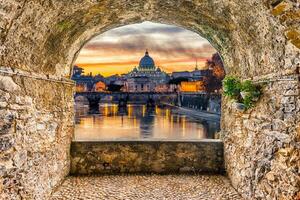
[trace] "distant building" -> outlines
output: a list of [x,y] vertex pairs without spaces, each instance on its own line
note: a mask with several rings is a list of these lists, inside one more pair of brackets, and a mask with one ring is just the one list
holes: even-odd
[[115,84],[115,82],[120,80],[124,78],[122,77],[117,74],[116,75],[112,75],[108,77],[105,78],[105,82],[107,85],[114,84]]
[[86,92],[87,90],[87,88],[85,84],[77,84],[76,82],[76,90],[75,88],[76,92]]
[[160,84],[156,85],[156,86],[154,91],[159,93],[168,92],[177,92],[178,90],[178,86],[175,84]]
[[105,78],[100,74],[97,75],[93,77],[95,82],[99,82],[100,81],[105,82]]
[[145,77],[140,77],[128,78],[126,82],[125,83],[125,91],[128,92],[149,92],[154,90],[153,85],[151,85],[151,80],[150,82],[149,77],[143,76]]
[[180,92],[205,92],[205,85],[204,81],[192,81],[190,82],[181,82],[180,87]]
[[180,89],[179,88],[177,84],[169,84],[169,92],[176,92]]
[[77,83],[75,84],[81,87],[84,87],[84,91],[82,92],[87,92],[92,90],[94,85],[94,80],[92,76],[82,76],[78,77],[75,77],[71,78]]
[[165,92],[169,92],[170,88],[169,86],[171,85],[168,84],[157,84],[154,90],[156,90],[154,91],[160,93]]
[[121,86],[124,86],[126,81],[127,80],[123,77],[121,78],[120,79],[113,82],[113,84]]
[[76,91],[81,92],[87,92],[92,90],[95,82],[95,77],[91,76],[93,75],[91,74],[88,76],[83,75],[84,71],[84,69],[77,66],[74,66],[73,70],[72,79],[73,80],[76,82]]
[[197,62],[194,71],[181,71],[168,74],[155,65],[154,61],[150,56],[148,51],[146,49],[145,55],[140,60],[138,67],[134,67],[133,70],[126,74],[118,75],[118,74],[107,77],[100,75],[92,76],[92,74],[84,75],[84,69],[74,65],[72,78],[76,83],[76,91],[86,92],[93,91],[101,92],[106,91],[117,92],[115,91],[132,92],[175,92],[179,91],[186,92],[218,92],[222,87],[222,81],[225,75],[224,67],[221,58],[218,54],[214,54],[211,59],[207,60],[205,69],[198,69]]
[[172,72],[171,76],[172,76],[173,79],[180,78],[185,78],[190,79],[192,76],[191,72],[187,71],[180,71],[178,72]]
[[163,72],[160,68],[155,66],[154,60],[150,57],[148,51],[146,51],[144,57],[140,60],[139,65],[138,67],[134,67],[134,69],[126,75],[125,74],[126,80],[124,90],[128,92],[154,92],[157,85],[161,84],[165,84],[169,82],[169,77],[167,73]]
[[193,81],[203,80],[204,78],[212,75],[212,71],[208,69],[202,70],[195,69],[195,70],[191,72],[191,76]]
[[106,91],[106,84],[104,82],[100,81],[99,81],[95,83],[93,89],[93,91],[98,92],[102,92]]
[[77,66],[74,66],[72,75],[72,79],[75,77],[79,77],[84,73],[84,69]]
[[212,75],[212,71],[208,69],[203,69],[199,70],[197,67],[195,70],[190,72],[188,71],[172,72],[171,76],[173,79],[177,79],[181,78],[182,79],[186,79],[190,81],[204,80],[202,79],[205,77],[210,76]]

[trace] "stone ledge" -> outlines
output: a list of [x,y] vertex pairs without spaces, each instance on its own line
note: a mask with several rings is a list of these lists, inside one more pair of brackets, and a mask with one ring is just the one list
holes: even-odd
[[38,73],[28,72],[23,70],[11,68],[9,67],[0,66],[0,74],[10,77],[13,76],[19,76],[34,79],[40,80],[47,81],[55,82],[64,84],[75,85],[75,81],[72,80],[68,78],[62,77],[57,77],[53,75],[42,74]]
[[157,173],[161,174],[194,172],[211,173],[224,173],[223,144],[220,140],[212,141],[207,140],[203,141],[108,141],[86,142],[73,142],[71,146],[71,174],[79,175],[80,174],[107,174],[130,173]]
[[132,140],[124,139],[119,139],[115,140],[110,140],[92,141],[73,141],[73,143],[78,143],[93,144],[97,143],[101,144],[106,143],[221,143],[221,144],[223,143],[222,140],[218,139],[210,139],[192,140],[179,140],[173,139],[175,140],[165,139],[167,140],[161,139],[151,139],[143,140],[137,139],[139,140],[130,139]]

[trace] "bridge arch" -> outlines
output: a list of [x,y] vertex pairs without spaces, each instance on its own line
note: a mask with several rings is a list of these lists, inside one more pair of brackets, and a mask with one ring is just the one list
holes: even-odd
[[84,96],[83,95],[79,95],[74,97],[74,101],[77,103],[81,103],[86,104],[88,103],[88,99]]
[[[4,164],[4,174],[8,176],[1,176],[8,184],[1,187],[0,196],[8,199],[22,196],[31,199],[43,199],[49,195],[54,187],[68,174],[70,141],[73,130],[73,85],[69,80],[73,61],[83,44],[94,35],[122,25],[147,21],[178,25],[200,34],[209,40],[221,54],[228,74],[236,75],[244,79],[250,78],[256,81],[267,81],[263,97],[255,108],[245,113],[235,112],[227,98],[223,100],[222,125],[224,133],[224,141],[227,172],[235,188],[247,198],[293,198],[298,189],[292,182],[298,178],[295,170],[286,170],[285,166],[297,167],[297,161],[282,161],[300,155],[296,145],[299,137],[299,58],[300,38],[297,14],[298,4],[294,1],[284,1],[231,0],[209,1],[184,0],[164,1],[157,0],[87,1],[21,1],[9,0],[0,3],[5,17],[0,18],[0,56],[1,72],[0,81],[1,103],[1,119],[1,150],[7,154],[12,165]],[[20,187],[9,185],[21,172],[23,179],[16,181]],[[30,118],[20,117],[20,113],[24,112],[20,107],[28,111]],[[13,127],[12,123],[21,129],[2,128],[3,127]],[[36,129],[30,129],[30,123],[34,123]],[[32,162],[41,163],[35,167],[31,166]]]

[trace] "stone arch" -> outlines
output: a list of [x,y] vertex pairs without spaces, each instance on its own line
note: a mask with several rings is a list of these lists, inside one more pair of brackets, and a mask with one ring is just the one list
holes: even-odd
[[[34,10],[37,16],[42,15],[48,16],[48,19],[33,17],[27,19],[24,14],[15,20],[11,19],[12,25],[3,38],[6,47],[3,53],[3,61],[5,66],[9,66],[8,60],[12,61],[11,59],[4,59],[7,56],[13,58],[14,65],[27,70],[31,70],[35,69],[47,74],[55,74],[65,76],[69,76],[69,71],[74,55],[86,41],[94,35],[118,26],[145,21],[145,20],[177,25],[188,29],[200,34],[209,40],[222,55],[225,63],[232,72],[239,72],[239,74],[247,76],[250,72],[261,74],[262,70],[254,69],[253,66],[258,66],[270,64],[279,67],[278,60],[270,60],[269,63],[258,63],[259,59],[274,54],[283,53],[283,49],[280,45],[272,43],[275,40],[284,42],[286,40],[282,33],[283,29],[276,20],[268,19],[270,16],[269,10],[264,4],[256,5],[252,2],[246,2],[237,4],[229,2],[225,0],[218,2],[205,1],[200,3],[193,1],[177,1],[165,3],[158,1],[147,1],[143,2],[135,1],[131,3],[111,1],[107,0],[100,3],[95,2],[85,3],[74,3],[66,5],[68,3],[39,3],[29,2],[24,4],[22,8],[25,13]],[[41,27],[34,27],[34,24],[47,24],[47,26]],[[23,22],[23,26],[16,26],[12,24]],[[34,38],[36,42],[31,44],[30,38]],[[271,48],[271,44],[276,46],[276,51]],[[24,53],[23,56],[17,55],[19,53]],[[12,38],[12,32],[16,32]],[[29,53],[26,49],[32,50]],[[21,33],[26,30],[27,33]],[[15,42],[17,39],[19,43]]]
[[[70,77],[71,65],[77,50],[93,35],[121,25],[145,21],[160,22],[184,27],[202,35],[210,41],[222,55],[228,73],[244,78],[250,78],[256,81],[266,81],[264,95],[255,108],[245,113],[237,113],[224,98],[222,123],[224,134],[225,155],[227,172],[235,188],[248,199],[263,198],[282,198],[293,199],[300,187],[292,182],[297,179],[297,162],[299,162],[299,150],[296,145],[299,141],[299,76],[300,37],[298,4],[294,1],[221,0],[217,1],[176,0],[172,1],[149,0],[145,1],[135,0],[71,1],[24,1],[8,0],[0,3],[2,8],[0,22],[0,58],[1,72],[0,81],[1,103],[1,120],[16,125],[19,129],[4,129],[1,138],[2,150],[10,157],[9,161],[14,165],[4,164],[0,179],[4,179],[7,185],[1,186],[0,194],[3,199],[19,198],[44,199],[68,172],[68,152],[73,124],[72,118],[73,88],[72,83],[66,79]],[[30,129],[29,119],[19,116],[25,110],[32,118],[30,122],[36,124],[36,129]],[[34,139],[41,139],[39,145],[27,142],[25,134]],[[9,185],[15,180],[20,187]],[[42,163],[32,168],[32,162]],[[49,135],[41,137],[45,129]],[[10,120],[6,120],[7,116],[15,116]],[[24,175],[22,179],[16,179],[20,174]],[[41,190],[36,190],[38,184]],[[55,121],[57,126],[52,125]],[[48,166],[47,171],[44,166]]]
[[101,101],[104,102],[110,102],[114,100],[115,100],[113,95],[105,95],[104,97],[100,99],[100,103]]

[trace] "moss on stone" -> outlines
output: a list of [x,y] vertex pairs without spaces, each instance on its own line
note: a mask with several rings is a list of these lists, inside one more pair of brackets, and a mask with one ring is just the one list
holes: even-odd
[[63,31],[69,29],[73,26],[73,23],[70,21],[65,21],[67,20],[63,21],[62,21],[57,24],[57,28],[61,31]]
[[281,17],[280,15],[280,19],[281,23],[288,21],[290,21],[299,20],[300,18],[300,10],[298,11],[290,10],[292,11],[289,11],[285,12]]
[[295,40],[299,38],[300,38],[300,34],[299,31],[298,31],[294,29],[290,30],[286,33],[287,38],[290,40]]
[[295,39],[297,40],[292,40],[291,43],[295,46],[300,49],[300,39]]
[[95,5],[88,9],[88,11],[84,14],[83,21],[87,22],[88,21],[92,20],[93,18],[97,18],[99,15],[104,13],[105,12],[105,8],[104,7],[99,5]]
[[290,42],[298,48],[300,48],[300,32],[298,30],[292,29],[290,30],[286,33],[286,37],[290,40]]
[[272,15],[277,16],[281,14],[288,9],[288,4],[286,2],[282,2],[280,3],[275,7],[274,8],[272,11]]

